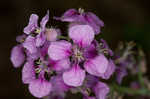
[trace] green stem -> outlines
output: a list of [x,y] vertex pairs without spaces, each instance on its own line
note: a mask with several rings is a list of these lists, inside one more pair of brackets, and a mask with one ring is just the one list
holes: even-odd
[[124,94],[124,93],[134,95],[139,95],[150,96],[150,90],[144,88],[140,89],[135,89],[124,87],[114,84],[110,86],[112,89],[116,91]]

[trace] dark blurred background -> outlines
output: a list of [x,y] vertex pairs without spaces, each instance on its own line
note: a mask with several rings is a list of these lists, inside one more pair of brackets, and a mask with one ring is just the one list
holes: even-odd
[[[28,24],[28,20],[31,14],[34,13],[38,14],[40,17],[40,19],[45,15],[47,10],[49,9],[51,18],[55,15],[56,16],[61,16],[65,10],[72,8],[78,8],[80,7],[85,9],[85,11],[92,11],[104,21],[105,25],[102,32],[103,32],[103,37],[107,40],[109,44],[112,49],[116,48],[117,45],[119,41],[128,41],[132,40],[141,45],[146,53],[147,60],[149,61],[150,59],[150,31],[149,33],[150,25],[150,9],[149,4],[150,4],[149,0],[0,0],[0,36],[1,34],[0,43],[0,56],[1,54],[0,61],[0,99],[36,99],[30,94],[28,90],[28,86],[23,84],[21,78],[21,68],[19,69],[14,69],[10,61],[10,53],[11,49],[16,43],[15,39],[17,35],[19,35],[23,33],[23,28]],[[54,25],[57,27],[59,26],[53,22],[53,21],[48,23],[49,26]],[[60,26],[63,27],[63,25]]]

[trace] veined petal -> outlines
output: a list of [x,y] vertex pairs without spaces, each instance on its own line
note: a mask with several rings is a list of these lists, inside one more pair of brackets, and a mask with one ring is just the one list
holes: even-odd
[[87,24],[88,24],[93,28],[96,34],[99,34],[101,31],[101,27],[105,26],[104,25],[104,22],[98,18],[95,14],[91,12],[87,12],[85,16],[87,17],[85,17]]
[[70,56],[71,51],[71,47],[72,47],[71,43],[70,43],[66,41],[58,41],[56,42],[51,42],[51,43],[48,49],[48,53],[49,57],[53,60],[58,60],[66,58],[69,56]]
[[31,59],[30,61],[26,62],[23,68],[22,73],[22,80],[24,84],[28,84],[29,83],[35,79],[35,73],[33,65],[34,67],[33,62]]
[[63,77],[64,83],[70,86],[75,86],[73,87],[81,86],[84,80],[85,76],[85,71],[81,69],[78,65],[74,65],[70,70],[63,73]]
[[24,42],[24,41],[27,36],[28,35],[22,34],[24,35],[20,35],[16,37],[16,41],[20,43]]
[[99,76],[104,73],[105,73],[105,72],[107,69],[108,65],[108,61],[106,57],[102,54],[100,54],[100,55],[92,59],[87,60],[84,64],[84,67],[88,73],[92,75]]
[[78,17],[78,11],[74,9],[70,9],[66,11],[63,15],[64,16],[58,17],[54,17],[54,19],[68,22],[72,22],[77,21]]
[[30,17],[28,25],[24,28],[24,33],[29,34],[33,31],[38,27],[38,16],[36,14],[32,14]]
[[38,52],[37,51],[36,45],[35,42],[35,38],[31,36],[28,36],[23,44],[23,47],[27,49],[31,54],[34,53]]
[[32,95],[36,97],[41,98],[48,95],[51,91],[52,90],[52,86],[50,82],[40,79],[36,79],[38,80],[35,80],[31,82],[30,82],[29,86],[29,90]]
[[25,56],[23,51],[23,47],[20,45],[18,45],[14,47],[11,52],[11,58],[10,59],[13,64],[13,66],[17,68],[18,67],[20,67],[23,63],[25,59]]
[[70,68],[70,61],[67,57],[66,59],[59,60],[54,63],[53,68],[57,71],[61,71],[66,70]]
[[96,23],[94,24],[101,26],[99,27],[104,27],[104,22],[97,17],[94,13],[90,12],[87,13],[87,14],[93,21],[94,22]]
[[49,18],[49,10],[48,10],[46,15],[43,17],[41,22],[40,23],[41,28],[44,29],[45,29],[46,23],[48,22]]
[[46,38],[43,32],[40,33],[40,34],[36,36],[36,40],[35,40],[37,48],[38,47],[39,47],[43,45],[45,43],[46,39]]
[[106,99],[106,97],[109,92],[109,88],[106,84],[102,82],[98,82],[94,88],[94,91],[96,95],[97,99]]
[[53,90],[52,88],[53,92],[59,93],[63,93],[69,90],[69,86],[67,86],[64,82],[62,78],[62,74],[55,76],[52,77],[50,81],[51,81],[52,85]]
[[94,38],[94,30],[92,29],[93,28],[88,25],[76,25],[69,28],[69,36],[74,42],[75,43],[82,47],[86,47],[90,45]]
[[104,72],[104,76],[101,78],[105,79],[109,79],[114,72],[116,67],[113,61],[113,60],[110,59],[109,62],[108,67],[105,73]]

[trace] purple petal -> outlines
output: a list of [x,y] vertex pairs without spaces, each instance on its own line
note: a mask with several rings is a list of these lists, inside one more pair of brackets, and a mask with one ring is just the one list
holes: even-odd
[[83,82],[85,77],[85,71],[81,69],[78,65],[74,65],[69,71],[63,73],[63,79],[65,83],[66,84],[70,86],[75,86],[73,87],[80,86],[84,83]]
[[100,27],[104,27],[104,22],[97,17],[94,13],[90,12],[87,13],[87,14],[95,23],[96,24],[100,26]]
[[20,35],[16,37],[16,41],[20,43],[22,43],[25,39],[27,37],[24,33],[23,35]]
[[94,13],[90,12],[89,12],[87,13],[86,13],[84,17],[85,19],[85,23],[91,26],[94,30],[96,34],[100,33],[101,29],[101,27],[105,26],[104,25],[103,21],[98,18]]
[[40,55],[39,51],[35,52],[37,53],[32,53],[32,54],[27,50],[26,49],[27,60],[34,60],[38,59]]
[[74,42],[75,43],[82,47],[85,47],[90,45],[94,38],[94,32],[92,28],[93,27],[91,27],[88,25],[76,25],[69,28],[69,36]]
[[92,59],[89,59],[89,60],[85,62],[84,67],[88,73],[92,75],[99,76],[104,73],[105,73],[105,72],[107,69],[108,65],[108,61],[106,57],[102,54],[100,54],[100,55]]
[[48,22],[49,18],[49,10],[48,10],[46,15],[43,17],[41,22],[40,23],[41,28],[44,29],[45,29],[46,23]]
[[109,62],[108,67],[105,73],[104,72],[104,76],[101,78],[105,79],[109,79],[114,72],[116,67],[113,61],[110,59]]
[[70,61],[67,57],[66,59],[59,60],[53,63],[55,64],[53,66],[54,70],[59,71],[61,71],[66,70],[70,68]]
[[31,54],[34,53],[38,52],[37,51],[36,45],[35,42],[35,38],[31,36],[28,36],[23,44],[23,47],[27,49]]
[[10,59],[13,64],[13,66],[17,68],[18,67],[20,67],[23,63],[25,59],[25,57],[22,46],[20,45],[18,45],[14,47],[13,48],[11,52],[11,55]]
[[33,65],[34,67],[33,62],[34,61],[29,60],[31,61],[26,62],[23,68],[22,73],[22,80],[24,84],[28,84],[29,83],[35,79],[35,73]]
[[47,55],[49,46],[50,44],[50,42],[46,41],[45,40],[44,46],[43,44],[42,48],[40,48],[40,53],[42,57],[43,55],[43,57]]
[[94,91],[96,95],[97,99],[106,99],[106,97],[109,92],[109,88],[105,83],[99,82],[98,82],[94,88]]
[[36,14],[32,14],[30,17],[29,21],[28,26],[27,25],[24,29],[24,33],[29,34],[33,31],[38,27],[38,16]]
[[53,90],[52,88],[53,92],[61,93],[65,93],[64,92],[68,91],[69,87],[70,86],[67,86],[64,82],[62,78],[62,75],[56,75],[58,76],[53,76],[51,79],[52,86]]
[[126,67],[121,66],[117,68],[116,67],[117,78],[116,79],[119,84],[121,84],[122,81],[124,77],[128,74],[127,71]]
[[40,34],[36,36],[36,40],[35,40],[37,48],[38,47],[42,46],[45,42],[46,40],[46,39],[45,35],[42,31]]
[[86,77],[86,81],[85,86],[88,88],[93,88],[93,86],[95,86],[99,80],[98,77],[90,75],[87,75]]
[[97,56],[98,54],[96,47],[94,44],[91,44],[91,45],[84,49],[84,57],[87,59],[91,59]]
[[31,82],[30,82],[29,86],[29,90],[32,95],[38,98],[41,98],[48,95],[51,91],[52,90],[52,86],[50,82],[44,80],[38,79],[36,80],[35,80]]
[[68,22],[72,22],[77,20],[78,19],[78,15],[79,15],[78,11],[74,9],[70,9],[68,10],[64,13],[62,17],[54,17],[54,19]]
[[52,42],[49,47],[48,49],[48,53],[49,57],[53,60],[58,60],[66,58],[70,56],[71,48],[72,46],[70,45],[72,44],[66,41],[59,41],[57,42]]

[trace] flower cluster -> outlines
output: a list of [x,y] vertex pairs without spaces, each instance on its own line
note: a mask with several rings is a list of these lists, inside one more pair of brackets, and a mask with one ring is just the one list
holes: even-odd
[[[54,17],[55,21],[68,22],[68,37],[65,37],[63,32],[57,28],[47,28],[46,25],[49,20],[49,10],[47,13],[42,19],[39,27],[38,22],[38,17],[36,14],[32,14],[29,20],[29,24],[25,27],[22,35],[17,37],[16,39],[19,44],[13,47],[11,54],[11,60],[15,68],[17,68],[23,65],[22,74],[22,80],[24,84],[28,84],[30,93],[34,96],[40,98],[47,96],[50,99],[64,99],[66,92],[70,91],[73,93],[79,92],[83,95],[83,99],[106,99],[108,93],[110,89],[106,82],[112,75],[114,72],[116,67],[111,57],[113,56],[113,51],[110,49],[105,40],[102,39],[96,40],[95,36],[97,36],[101,31],[101,29],[104,25],[103,21],[99,19],[96,15],[91,12],[86,12],[82,9],[77,10],[71,9],[64,13],[61,17]],[[68,39],[62,39],[61,37],[66,38]]]

